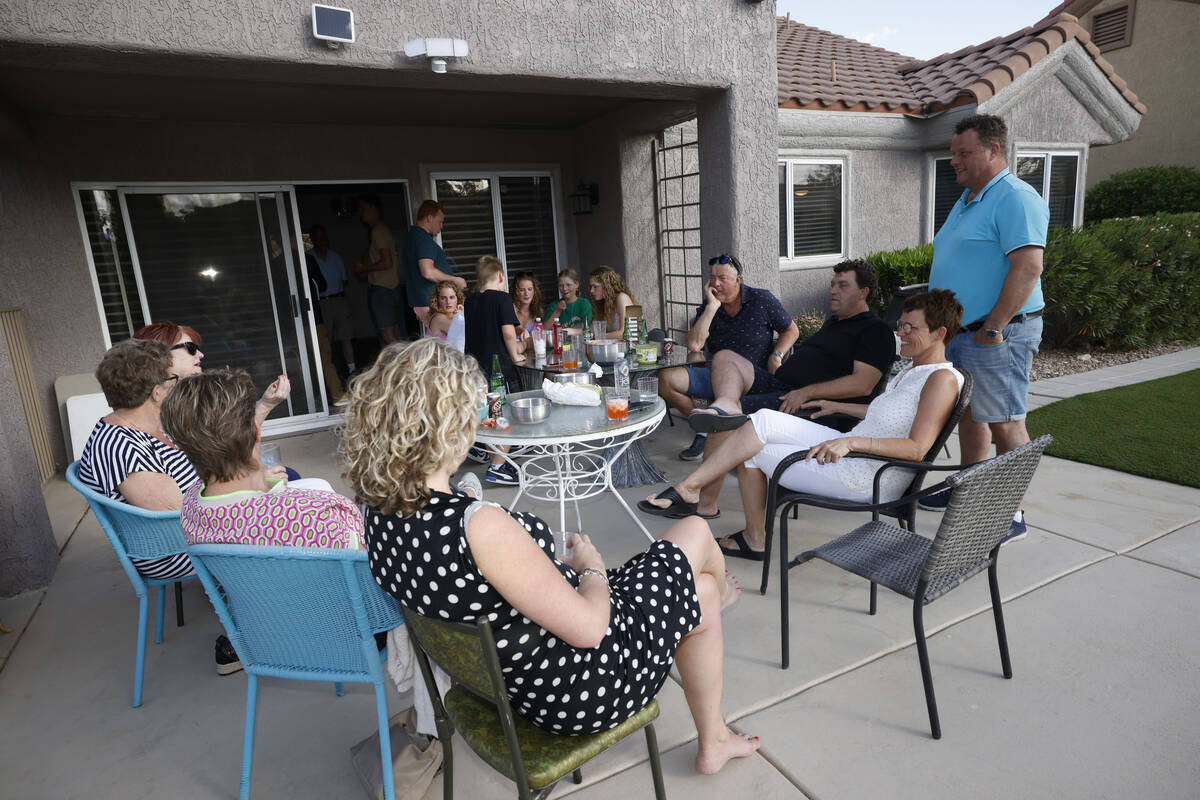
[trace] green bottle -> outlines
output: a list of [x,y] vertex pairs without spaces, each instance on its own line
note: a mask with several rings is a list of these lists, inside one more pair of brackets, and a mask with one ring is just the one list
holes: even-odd
[[498,355],[494,353],[492,361],[492,368],[489,380],[489,392],[501,394],[502,402],[506,402],[506,395],[505,382]]

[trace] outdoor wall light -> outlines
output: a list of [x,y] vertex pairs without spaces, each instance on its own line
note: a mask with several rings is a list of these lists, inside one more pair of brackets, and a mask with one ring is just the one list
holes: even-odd
[[598,205],[598,185],[594,183],[588,185],[581,181],[578,185],[576,191],[568,196],[571,208],[571,213],[575,215],[590,214],[593,206]]
[[423,38],[411,40],[404,45],[404,54],[411,58],[423,55],[429,59],[431,68],[434,73],[443,74],[447,71],[447,58],[459,58],[466,57],[469,51],[468,44],[465,40],[448,38]]

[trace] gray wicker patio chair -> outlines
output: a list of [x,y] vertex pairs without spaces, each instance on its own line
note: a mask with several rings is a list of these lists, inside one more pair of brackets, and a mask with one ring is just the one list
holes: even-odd
[[[913,623],[932,736],[937,740],[941,735],[923,623],[923,607],[987,568],[992,606],[1004,678],[1012,678],[1012,673],[997,577],[998,552],[1046,446],[1053,440],[1047,434],[1010,452],[960,470],[940,484],[917,493],[921,496],[949,487],[952,493],[940,526],[932,541],[895,525],[877,519],[796,558],[799,564],[819,558],[871,581],[871,614],[875,613],[875,588],[879,584],[913,600]],[[786,616],[781,627],[785,669],[787,665],[788,633]],[[932,469],[958,469],[951,465]]]

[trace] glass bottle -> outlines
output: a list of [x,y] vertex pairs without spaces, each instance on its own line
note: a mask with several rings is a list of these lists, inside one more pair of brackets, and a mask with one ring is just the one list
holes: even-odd
[[493,354],[491,374],[489,380],[489,392],[493,393],[497,393],[501,395],[502,401],[506,399],[505,379],[502,371],[499,359],[498,354]]

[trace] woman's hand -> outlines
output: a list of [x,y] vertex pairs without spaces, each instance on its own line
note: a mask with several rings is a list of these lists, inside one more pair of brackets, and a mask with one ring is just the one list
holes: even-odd
[[287,479],[287,472],[285,466],[276,464],[274,465],[263,467],[263,472],[264,480],[268,483],[273,483]]
[[840,437],[823,442],[810,449],[806,460],[815,460],[820,464],[835,463],[842,457],[851,452],[850,437]]
[[289,397],[291,388],[290,381],[286,374],[281,374],[276,381],[269,386],[262,396],[260,403],[265,406],[268,410],[272,409]]
[[602,556],[601,556],[588,535],[582,533],[578,533],[573,535],[569,541],[569,545],[572,549],[570,565],[578,571],[586,569],[596,569],[604,573],[605,567]]

